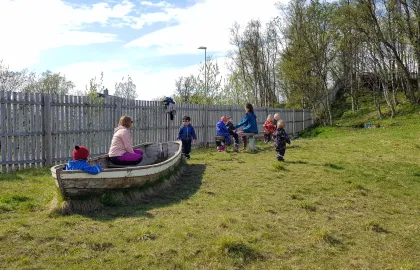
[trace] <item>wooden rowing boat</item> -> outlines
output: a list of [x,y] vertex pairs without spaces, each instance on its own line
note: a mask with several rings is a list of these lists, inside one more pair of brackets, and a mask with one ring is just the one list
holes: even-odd
[[100,156],[89,160],[89,164],[100,164],[103,168],[103,172],[96,175],[87,174],[80,170],[68,171],[65,170],[65,164],[58,165],[51,168],[52,175],[55,179],[56,184],[59,188],[65,200],[76,199],[94,195],[99,195],[111,190],[122,190],[140,188],[147,186],[151,186],[155,183],[170,177],[183,163],[182,148],[182,143],[178,141],[163,143],[146,143],[135,146],[135,148],[143,149],[143,160],[139,165],[126,167],[117,166],[110,163],[107,155]]

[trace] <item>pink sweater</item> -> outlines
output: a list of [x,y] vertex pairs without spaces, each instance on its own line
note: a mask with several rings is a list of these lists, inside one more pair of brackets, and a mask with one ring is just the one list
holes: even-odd
[[123,126],[117,126],[119,127],[115,128],[114,133],[109,151],[108,155],[110,156],[108,157],[117,157],[121,156],[127,152],[130,153],[135,153],[132,146],[132,139],[131,135],[130,130]]

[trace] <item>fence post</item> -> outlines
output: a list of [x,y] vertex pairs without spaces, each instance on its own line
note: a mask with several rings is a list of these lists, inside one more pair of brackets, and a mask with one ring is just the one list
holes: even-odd
[[[6,95],[5,91],[2,90],[4,89],[0,89],[0,110],[1,132],[2,132],[0,142],[1,153],[2,159],[1,158],[2,163],[6,161],[7,161],[6,152],[6,146],[7,148],[6,141],[6,117],[8,118],[11,116],[6,114],[6,103],[2,104],[1,101],[6,100]],[[6,173],[6,167],[5,162],[2,166],[2,173]]]
[[305,128],[305,109],[302,109],[302,119],[303,123],[302,130],[306,129]]
[[295,109],[293,109],[293,126],[292,124],[293,129],[292,134],[295,134]]
[[312,126],[314,124],[314,120],[313,109],[311,112],[311,118]]
[[209,117],[208,114],[208,105],[204,104],[204,119],[203,128],[203,132],[204,142],[203,140],[204,147],[208,147],[208,142],[207,138],[208,134],[208,130],[207,125]]
[[51,166],[52,164],[52,136],[51,115],[51,96],[48,94],[43,94],[43,125],[44,141],[43,139],[44,157],[45,160],[44,165],[46,166]]

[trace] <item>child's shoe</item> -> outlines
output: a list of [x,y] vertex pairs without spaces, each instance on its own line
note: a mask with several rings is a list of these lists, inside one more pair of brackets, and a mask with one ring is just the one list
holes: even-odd
[[234,152],[238,152],[238,149],[239,145],[235,143],[234,146]]
[[224,151],[223,150],[223,146],[217,146],[217,150],[220,152]]
[[186,159],[190,159],[190,154],[185,154]]

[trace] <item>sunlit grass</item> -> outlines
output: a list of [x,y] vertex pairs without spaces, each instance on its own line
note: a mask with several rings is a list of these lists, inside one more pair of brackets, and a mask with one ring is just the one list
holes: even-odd
[[48,203],[53,199],[56,188],[48,169],[23,171],[0,176],[0,269],[7,269],[270,269],[420,269],[420,198],[420,140],[420,118],[411,114],[380,122],[380,128],[372,129],[351,128],[349,124],[334,128],[326,127],[313,130],[306,139],[294,140],[286,152],[284,163],[278,162],[272,145],[257,144],[257,153],[238,152],[217,153],[215,148],[194,150],[187,170],[181,182],[171,190],[140,205],[108,208],[90,215],[48,215]]

